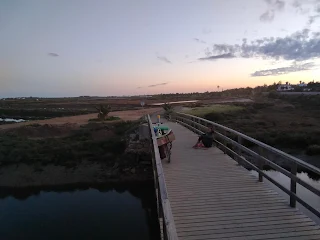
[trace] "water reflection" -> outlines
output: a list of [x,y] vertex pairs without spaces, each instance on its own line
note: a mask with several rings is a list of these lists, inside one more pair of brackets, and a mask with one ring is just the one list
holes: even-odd
[[0,233],[1,239],[98,239],[102,238],[109,239],[159,239],[159,234],[154,189],[152,184],[130,185],[132,186],[117,185],[113,186],[109,185],[88,186],[64,186],[52,188],[47,187],[42,189],[32,188],[22,190],[8,189],[0,189],[1,196],[0,203]]
[[[310,205],[319,211],[320,211],[320,197],[315,194],[299,184],[297,184],[297,196],[301,198]],[[290,179],[285,175],[279,172],[271,170],[266,171],[266,169],[264,172],[273,179],[288,189],[290,189]],[[315,188],[320,190],[320,180],[315,180],[309,177],[309,173],[301,172],[297,174],[298,178],[302,179],[302,180]],[[301,205],[298,203],[297,205],[299,209],[300,209],[306,214],[319,224],[320,224],[320,220],[310,212]],[[285,198],[289,201],[289,196],[280,189],[266,179],[264,177],[264,182],[266,182],[279,193]],[[258,176],[258,173],[254,171],[250,171],[254,176]]]
[[15,122],[16,123],[23,122],[26,120],[22,119],[18,119],[6,118],[0,118],[0,122]]
[[188,100],[184,101],[179,101],[171,102],[167,102],[153,103],[148,105],[153,106],[159,106],[163,105],[167,103],[167,104],[171,104],[186,103],[195,103],[199,101],[200,100]]

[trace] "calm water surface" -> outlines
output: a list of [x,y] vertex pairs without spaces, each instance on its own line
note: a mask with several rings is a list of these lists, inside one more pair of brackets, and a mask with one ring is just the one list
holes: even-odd
[[159,239],[158,226],[154,194],[154,190],[152,184],[148,184],[126,188],[115,188],[105,187],[81,189],[72,189],[37,191],[17,191],[9,193],[1,189],[0,200],[0,239],[120,239],[139,239],[143,240],[150,239]]
[[[183,101],[169,102],[166,103],[170,104],[185,103],[194,103],[200,101],[198,100],[185,100],[187,101]],[[156,103],[150,104],[148,105],[156,106],[160,106],[165,104],[165,102],[159,102],[161,103]]]
[[0,118],[0,121],[7,122],[16,122],[16,123],[20,122],[24,122],[26,120],[22,119],[18,119],[6,118]]

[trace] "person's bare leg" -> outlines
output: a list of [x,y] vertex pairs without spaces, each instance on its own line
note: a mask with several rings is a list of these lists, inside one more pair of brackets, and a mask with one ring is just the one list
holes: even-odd
[[192,147],[195,148],[199,147],[199,145],[202,141],[202,137],[200,136],[198,139],[197,143]]

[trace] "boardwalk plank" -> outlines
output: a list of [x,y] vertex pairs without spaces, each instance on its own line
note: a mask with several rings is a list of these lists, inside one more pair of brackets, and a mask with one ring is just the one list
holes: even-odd
[[288,202],[265,183],[258,182],[258,179],[217,148],[213,148],[206,150],[196,150],[191,148],[197,137],[194,133],[175,123],[168,123],[176,136],[176,140],[173,144],[171,164],[163,160],[163,168],[168,194],[179,239],[193,240],[200,239],[244,240],[287,239],[301,240],[306,239],[320,239],[320,230],[318,225],[296,209],[290,208]]
[[223,225],[195,226],[190,226],[186,227],[180,226],[178,232],[193,232],[203,230],[208,230],[221,229],[225,232],[233,231],[237,231],[237,228],[242,228],[247,230],[245,231],[249,231],[252,227],[252,229],[268,229],[289,227],[304,226],[315,226],[315,223],[310,222],[309,219],[301,220],[293,219],[295,220],[278,221],[268,222],[268,225],[264,222],[257,222],[242,224],[227,224]]
[[289,231],[292,233],[297,232],[303,232],[308,231],[313,232],[311,231],[317,230],[317,226],[313,225],[301,226],[291,226],[287,225],[285,228],[285,226],[276,228],[269,229],[254,227],[256,228],[249,228],[233,229],[237,231],[228,231],[224,229],[204,230],[189,232],[182,232],[178,233],[178,237],[182,237],[185,239],[195,240],[199,239],[207,239],[211,237],[212,235],[216,237],[230,237],[245,236],[243,237],[252,236],[256,236],[272,234],[281,234],[285,233]]

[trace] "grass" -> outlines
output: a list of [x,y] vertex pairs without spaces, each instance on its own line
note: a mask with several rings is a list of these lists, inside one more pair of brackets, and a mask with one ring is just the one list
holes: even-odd
[[312,145],[308,146],[306,150],[306,154],[311,156],[314,155],[320,155],[320,145]]
[[97,122],[110,121],[121,120],[121,118],[114,116],[108,116],[105,120],[97,119],[99,118],[90,119],[87,121],[92,122]]
[[194,108],[190,110],[185,111],[185,113],[201,117],[204,117],[209,114],[215,113],[219,114],[224,113],[231,113],[243,110],[243,107],[239,106],[231,105],[216,104],[214,105]]
[[[67,167],[74,167],[83,160],[94,162],[103,162],[111,167],[124,152],[127,146],[126,135],[130,130],[137,127],[138,122],[128,122],[119,122],[107,124],[99,122],[93,122],[86,125],[75,131],[70,135],[66,137],[60,138],[30,139],[26,137],[17,136],[12,134],[0,134],[0,165],[10,165],[22,163],[32,165],[37,164],[41,167],[50,164],[59,165]],[[97,134],[103,137],[96,138]]]
[[0,107],[0,117],[3,118],[21,118],[31,120],[39,120],[58,117],[59,117],[80,115],[97,112],[93,110],[69,109],[24,109],[4,108]]
[[[320,112],[318,104],[315,103],[313,97],[300,97],[293,103],[288,103],[287,99],[283,100],[281,99],[250,103],[233,105],[215,105],[208,107],[190,109],[187,113],[199,116],[208,120],[224,125],[277,148],[298,149],[308,152],[308,154],[318,154],[318,148],[311,145],[316,145],[320,146],[320,127],[319,116]],[[305,103],[301,104],[300,100]]]

